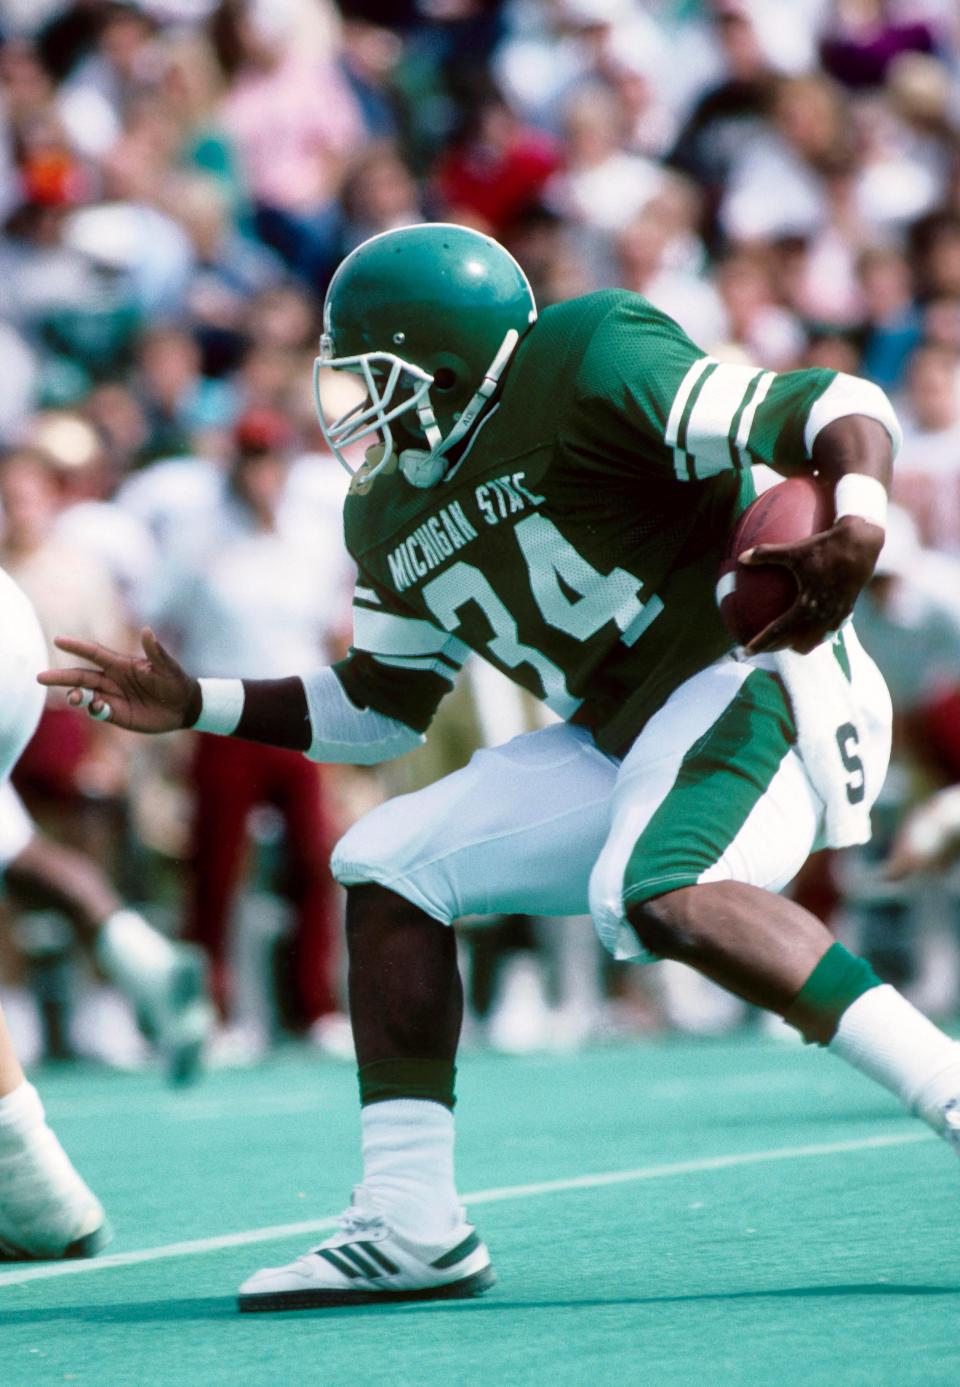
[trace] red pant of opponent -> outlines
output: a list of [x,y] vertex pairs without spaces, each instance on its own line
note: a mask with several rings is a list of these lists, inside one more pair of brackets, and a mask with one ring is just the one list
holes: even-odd
[[230,916],[247,847],[246,823],[251,809],[259,805],[275,806],[285,823],[285,876],[282,891],[294,909],[292,976],[295,980],[297,1019],[304,1026],[337,1007],[333,983],[335,920],[334,884],[329,870],[330,840],[324,809],[320,769],[296,752],[199,733],[194,764],[195,812],[193,835],[193,878],[187,934],[210,954],[212,968],[211,984],[214,998],[223,1015],[230,1013],[231,989],[228,960],[228,932]]

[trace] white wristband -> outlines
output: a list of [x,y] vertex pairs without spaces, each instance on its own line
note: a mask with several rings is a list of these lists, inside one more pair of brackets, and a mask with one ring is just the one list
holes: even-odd
[[847,515],[858,516],[885,530],[887,521],[888,497],[885,487],[878,479],[863,474],[847,473],[837,482],[835,489],[835,511],[837,519]]
[[193,730],[229,736],[236,730],[242,716],[244,705],[244,687],[241,679],[199,678],[198,682],[201,690],[201,711],[193,726]]

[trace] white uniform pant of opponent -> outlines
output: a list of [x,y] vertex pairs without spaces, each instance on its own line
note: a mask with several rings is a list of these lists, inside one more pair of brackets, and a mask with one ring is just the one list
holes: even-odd
[[29,599],[7,574],[0,570],[0,612],[2,616],[2,634],[0,638],[0,875],[28,844],[34,833],[34,825],[9,781],[10,774],[35,730],[44,705],[45,691],[36,681],[36,674],[48,664],[47,648],[39,623]]
[[[732,880],[776,891],[786,886],[815,847],[824,846],[825,806],[799,753],[793,710],[778,676],[754,662],[725,657],[681,685],[646,726],[621,762],[597,749],[588,730],[567,724],[554,725],[476,753],[465,768],[414,794],[388,800],[356,823],[336,846],[331,867],[342,885],[376,882],[404,897],[444,924],[471,913],[591,914],[602,942],[616,958],[650,961],[626,919],[627,906],[696,883]],[[889,701],[873,665],[858,689],[858,734],[851,744],[848,723],[837,729],[836,773],[838,790],[870,805],[880,791],[889,751]]]

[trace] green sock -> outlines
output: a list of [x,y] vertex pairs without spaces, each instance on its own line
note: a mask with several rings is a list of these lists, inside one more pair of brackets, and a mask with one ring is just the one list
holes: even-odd
[[403,1058],[377,1061],[361,1066],[358,1073],[361,1106],[396,1099],[416,1099],[437,1102],[452,1111],[455,1105],[455,1066],[452,1060]]
[[871,989],[881,985],[881,981],[867,962],[851,954],[840,943],[834,943],[826,952],[804,984],[797,996],[784,1013],[784,1019],[800,1031],[806,1041],[826,1046],[831,1041],[843,1014],[856,999]]

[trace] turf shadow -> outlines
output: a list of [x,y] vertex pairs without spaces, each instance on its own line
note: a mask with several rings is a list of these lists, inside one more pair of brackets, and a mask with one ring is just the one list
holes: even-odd
[[[565,1297],[520,1300],[497,1297],[456,1301],[384,1303],[317,1311],[296,1310],[243,1316],[244,1323],[270,1323],[281,1317],[306,1321],[320,1317],[339,1318],[399,1314],[469,1313],[561,1309],[565,1310],[663,1306],[673,1304],[724,1303],[765,1299],[828,1299],[848,1297],[906,1297],[960,1296],[960,1285],[933,1285],[874,1282],[660,1296]],[[68,1305],[30,1310],[3,1310],[0,1314],[4,1327],[74,1321],[83,1324],[133,1324],[223,1320],[239,1318],[234,1295],[187,1299],[110,1303],[98,1305]]]
[[[475,1299],[458,1301],[412,1302],[342,1307],[329,1311],[281,1311],[283,1318],[325,1314],[351,1317],[391,1314],[473,1313],[507,1311],[567,1310],[640,1307],[655,1308],[672,1304],[723,1303],[764,1299],[801,1299],[859,1297],[907,1297],[960,1296],[960,1285],[912,1285],[885,1283],[855,1283],[847,1285],[816,1286],[659,1296],[566,1297],[517,1300],[494,1295]],[[277,1318],[277,1311],[261,1317],[270,1320]]]
[[66,1305],[28,1310],[16,1310],[0,1309],[0,1321],[4,1326],[25,1325],[71,1321],[84,1324],[112,1324],[187,1321],[208,1321],[234,1318],[238,1314],[234,1295],[187,1299],[91,1304]]

